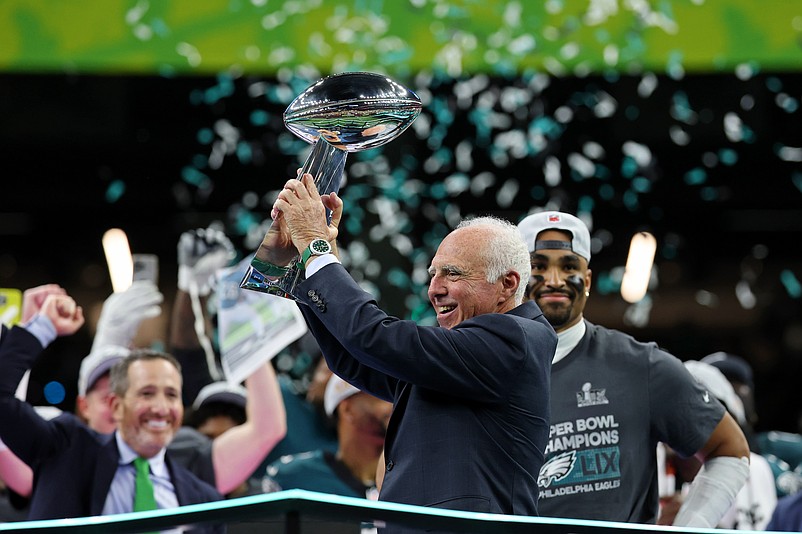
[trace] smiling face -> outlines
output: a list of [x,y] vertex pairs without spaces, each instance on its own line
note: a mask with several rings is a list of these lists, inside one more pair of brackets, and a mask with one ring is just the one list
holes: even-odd
[[[569,250],[557,249],[541,249],[531,253],[531,280],[527,292],[527,298],[536,302],[556,332],[562,331],[576,324],[581,320],[591,282],[591,271],[586,260]],[[556,230],[547,230],[540,233],[537,238],[540,241],[570,241],[570,236],[564,232]]]
[[128,388],[122,396],[115,396],[112,402],[115,420],[124,441],[142,457],[151,458],[170,443],[182,422],[183,414],[183,407],[181,395],[181,376],[177,368],[167,360],[159,358],[133,361],[128,368]]
[[494,282],[487,282],[487,263],[484,257],[487,240],[493,237],[492,231],[481,227],[468,227],[453,231],[441,243],[429,269],[431,279],[427,295],[437,314],[437,321],[441,327],[450,329],[465,320],[486,313],[503,313],[515,307],[513,295],[519,280],[517,273],[507,273]]

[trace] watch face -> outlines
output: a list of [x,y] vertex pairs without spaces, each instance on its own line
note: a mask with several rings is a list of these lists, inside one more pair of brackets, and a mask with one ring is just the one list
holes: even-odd
[[316,239],[310,243],[310,247],[313,253],[318,254],[324,254],[330,252],[331,248],[328,242],[322,239]]

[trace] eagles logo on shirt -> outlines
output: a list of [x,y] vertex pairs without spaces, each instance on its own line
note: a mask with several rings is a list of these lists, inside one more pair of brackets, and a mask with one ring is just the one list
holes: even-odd
[[538,479],[538,487],[549,487],[551,483],[559,481],[566,477],[572,470],[576,460],[576,451],[569,451],[555,456],[548,460],[541,468]]

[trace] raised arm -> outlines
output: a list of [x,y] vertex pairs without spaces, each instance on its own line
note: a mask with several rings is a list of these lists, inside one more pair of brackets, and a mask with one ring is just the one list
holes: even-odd
[[271,363],[267,362],[246,379],[245,384],[247,391],[246,411],[247,421],[228,430],[213,440],[212,457],[215,473],[217,489],[223,494],[231,492],[248,479],[272,449],[287,433],[286,414],[278,381]]
[[22,326],[15,326],[3,336],[3,342],[0,346],[0,436],[13,453],[24,462],[29,463],[59,446],[60,437],[49,423],[37,415],[33,407],[15,396],[15,391],[20,380],[44,348],[58,336],[70,335],[76,332],[84,323],[83,312],[71,297],[64,294],[50,294],[44,300],[33,318]]
[[[32,489],[33,473],[31,468],[20,459],[0,439],[0,479],[11,489],[19,495],[26,498],[30,496]],[[47,296],[51,294],[58,295],[66,295],[66,291],[57,284],[46,284],[25,290],[23,294],[22,319],[23,324],[28,323],[41,308]]]
[[207,304],[216,271],[228,265],[235,255],[233,244],[223,232],[211,228],[188,230],[181,234],[177,245],[178,269],[178,284],[170,321],[169,344],[170,350],[181,363],[184,381],[183,398],[185,405],[189,405],[203,386],[221,378],[220,373],[210,338],[212,328],[207,308]]
[[[235,254],[233,245],[223,232],[209,228],[189,230],[182,233],[177,244],[178,270],[177,292],[172,312],[169,345],[172,350],[198,350],[203,348],[199,336],[198,327],[201,326],[199,335],[204,335],[209,329],[206,323],[208,319],[205,315],[207,301],[211,291],[212,281],[216,271],[228,265]],[[196,317],[196,311],[201,311],[201,318]],[[192,308],[196,305],[199,309]]]
[[0,479],[11,489],[19,495],[26,498],[30,496],[32,489],[33,473],[31,468],[20,459],[0,440]]

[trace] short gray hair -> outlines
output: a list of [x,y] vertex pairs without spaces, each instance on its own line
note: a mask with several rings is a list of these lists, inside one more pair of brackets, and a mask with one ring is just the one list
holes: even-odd
[[491,216],[485,216],[464,220],[459,223],[457,229],[472,227],[486,227],[491,229],[496,236],[487,241],[483,250],[477,252],[483,254],[487,265],[487,271],[486,275],[488,282],[494,283],[502,276],[511,271],[517,272],[521,278],[514,296],[516,305],[522,303],[531,271],[530,254],[517,226],[507,220]]
[[128,371],[132,363],[139,361],[165,360],[176,368],[183,383],[183,378],[181,374],[181,366],[177,359],[171,354],[149,349],[137,349],[132,351],[128,356],[119,361],[111,368],[110,375],[110,386],[112,390],[118,397],[124,397],[129,387],[129,382]]

